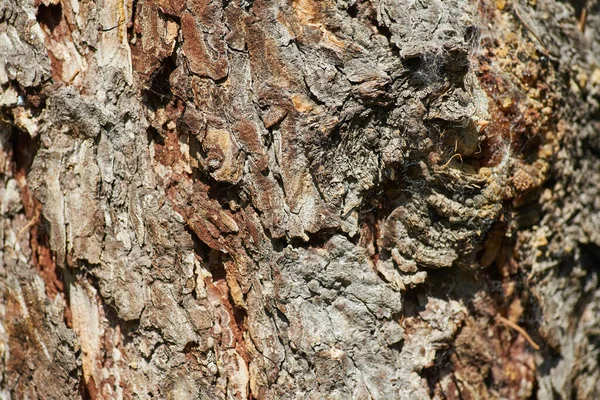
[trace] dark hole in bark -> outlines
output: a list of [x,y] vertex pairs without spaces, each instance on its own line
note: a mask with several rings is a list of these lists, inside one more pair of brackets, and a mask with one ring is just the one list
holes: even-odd
[[147,129],[148,141],[156,143],[162,146],[166,145],[165,144],[164,138],[160,133],[155,127],[149,126]]
[[276,309],[276,313],[279,319],[286,324],[289,325],[289,320],[285,314],[277,308]]
[[59,2],[58,4],[51,4],[47,6],[43,4],[40,5],[38,9],[36,14],[37,20],[40,25],[45,26],[52,32],[62,19],[62,6]]
[[293,238],[288,241],[293,247],[300,248],[306,247],[323,248],[327,243],[337,232],[333,229],[322,229],[309,235],[309,239],[310,240],[306,241],[300,238]]
[[225,272],[223,255],[218,251],[213,249],[205,243],[188,227],[185,228],[190,234],[194,243],[194,250],[197,256],[201,259],[212,275],[213,280],[214,282],[221,281],[226,279],[226,272]]
[[136,24],[136,20],[138,11],[137,9],[138,5],[138,0],[133,0],[131,11],[132,9],[131,21],[127,26],[127,32],[129,41],[131,41],[134,37],[135,33],[134,28]]
[[581,246],[581,263],[583,268],[589,272],[596,273],[600,272],[600,247],[591,243]]
[[480,37],[480,30],[475,26],[470,26],[466,28],[466,32],[464,37],[465,41],[471,44],[472,45],[477,45],[479,41]]
[[13,127],[10,138],[14,152],[15,172],[20,171],[26,175],[30,170],[34,157],[39,147],[39,140],[34,140],[27,131],[18,129]]
[[497,385],[498,386],[494,381],[494,379],[493,374],[489,373],[485,376],[484,381],[486,387],[491,388],[497,389]]
[[95,400],[98,396],[98,391],[96,387],[95,382],[91,376],[86,383],[82,374],[81,376],[80,387],[80,393],[83,400]]
[[403,339],[398,342],[391,344],[388,346],[389,348],[395,351],[399,354],[402,352],[405,341]]
[[243,205],[246,203],[239,198],[238,194],[240,190],[239,186],[237,185],[226,182],[219,182],[211,179],[209,175],[205,181],[209,186],[208,195],[209,198],[217,201],[222,207],[226,209],[230,209],[229,201],[234,200],[238,205]]
[[[15,175],[23,174],[25,177],[29,173],[34,158],[39,148],[39,140],[34,140],[27,131],[21,130],[13,127],[12,130],[11,141],[14,154],[14,169],[13,171]],[[38,239],[41,243],[47,243],[48,237],[43,224],[39,224]]]
[[246,330],[244,327],[244,322],[247,316],[247,312],[243,309],[235,306],[233,308],[233,313],[235,321],[237,325],[242,331]]
[[390,41],[392,36],[391,30],[386,26],[381,25],[377,24],[378,25],[375,25],[379,34],[380,34],[388,39],[388,41]]
[[451,363],[450,356],[453,350],[451,349],[443,349],[437,351],[435,358],[434,363],[431,367],[425,368],[421,371],[421,376],[426,379],[428,386],[430,396],[434,397],[436,390],[436,388],[443,377],[445,377],[451,369]]
[[33,116],[39,116],[46,106],[46,95],[42,93],[38,87],[33,88],[29,87],[24,88],[24,92],[23,96],[26,102],[30,107]]
[[198,348],[198,343],[194,341],[191,341],[186,344],[183,351],[186,353],[186,354],[191,352]]
[[79,393],[81,396],[82,400],[91,400],[91,396],[87,387],[84,380],[83,373],[80,378],[79,385]]
[[347,12],[352,18],[356,18],[358,14],[358,7],[356,2],[355,4],[351,5],[347,10]]
[[455,80],[458,87],[464,79],[464,76],[468,71],[470,67],[470,62],[468,58],[468,53],[461,49],[458,49],[447,52],[445,63],[443,65],[444,71],[450,74]]
[[166,106],[172,99],[173,95],[169,78],[171,74],[177,66],[175,53],[173,55],[165,59],[161,64],[154,72],[150,78],[149,82],[149,86],[144,92],[144,101],[150,108],[157,109]]
[[423,310],[420,308],[417,294],[418,296],[418,291],[412,290],[408,290],[404,295],[403,301],[404,311],[404,319],[417,317],[419,312]]
[[423,53],[423,54],[403,60],[404,67],[411,72],[411,84],[415,86],[425,86],[444,81],[442,73],[446,60],[446,55],[443,53]]

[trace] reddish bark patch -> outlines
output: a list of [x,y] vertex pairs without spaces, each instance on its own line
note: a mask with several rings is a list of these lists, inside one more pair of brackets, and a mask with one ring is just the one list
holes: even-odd
[[26,176],[32,161],[35,154],[36,146],[29,135],[25,132],[19,132],[14,145],[14,150],[13,175],[19,186],[25,215],[29,223],[19,235],[24,235],[24,230],[29,229],[29,242],[32,253],[32,261],[45,283],[46,294],[53,299],[57,293],[64,293],[64,286],[61,273],[54,261],[52,252],[50,249],[48,234],[44,228],[42,222],[42,206],[32,193],[27,184]]
[[133,26],[130,32],[130,45],[132,53],[132,63],[134,71],[142,75],[146,79],[156,72],[160,66],[161,62],[172,54],[177,38],[177,34],[179,27],[175,20],[168,15],[181,13],[179,9],[174,9],[174,7],[186,5],[184,1],[163,1],[151,0],[142,2],[134,2],[135,5]]
[[72,312],[69,303],[67,303],[64,313],[64,320],[65,324],[69,329],[73,329],[73,321]]
[[160,133],[156,128],[149,128],[154,130],[155,134],[154,143],[156,160],[165,166],[169,167],[173,167],[184,158],[179,149],[179,141],[176,132],[166,129],[161,129]]
[[49,5],[41,4],[39,5],[36,16],[38,22],[43,28],[47,28],[51,32],[53,32],[55,28],[59,25],[62,20],[62,6],[60,2],[56,4],[47,4]]
[[40,4],[37,11],[36,16],[37,20],[45,34],[44,42],[48,51],[48,56],[50,60],[50,66],[52,77],[55,82],[73,81],[74,77],[63,77],[63,63],[69,60],[65,60],[64,48],[64,44],[73,42],[69,25],[65,17],[62,2],[55,4]]
[[98,398],[98,389],[94,381],[93,377],[90,377],[86,383],[85,386],[85,390],[83,396],[83,397],[88,399],[90,400],[94,400]]
[[29,372],[26,363],[28,356],[28,349],[27,342],[22,341],[21,338],[26,338],[28,333],[26,322],[24,319],[19,301],[9,292],[4,300],[6,305],[6,312],[3,324],[6,324],[9,339],[10,357],[6,366],[6,370],[16,372],[20,375]]
[[48,234],[43,227],[41,218],[42,208],[41,204],[34,198],[26,183],[23,170],[15,171],[15,176],[20,186],[22,198],[26,216],[29,220],[31,225],[30,230],[30,244],[32,252],[32,261],[45,283],[46,294],[51,298],[55,298],[56,294],[64,292],[64,285],[61,272],[54,261],[52,252],[50,248]]
[[250,362],[250,356],[247,350],[243,333],[248,330],[245,324],[245,320],[238,319],[235,314],[236,310],[232,300],[229,294],[229,288],[226,281],[213,282],[209,279],[205,279],[208,290],[211,290],[215,292],[221,300],[221,304],[229,315],[230,322],[229,327],[234,337],[235,345],[233,346],[248,366]]
[[[193,73],[201,77],[207,77],[216,80],[220,80],[226,77],[228,73],[228,62],[225,53],[224,44],[218,40],[211,40],[196,23],[196,19],[189,12],[185,12],[181,18],[182,30],[184,39],[183,50],[189,62],[189,67]],[[212,52],[217,54],[214,59],[209,51],[209,47],[206,43],[210,41],[213,48],[216,44],[217,49]]]
[[33,261],[41,276],[45,283],[46,293],[50,298],[54,298],[59,293],[64,293],[64,284],[62,280],[62,274],[53,259],[52,253],[49,246],[49,237],[45,230],[39,226],[32,227],[31,233],[31,245],[33,252]]

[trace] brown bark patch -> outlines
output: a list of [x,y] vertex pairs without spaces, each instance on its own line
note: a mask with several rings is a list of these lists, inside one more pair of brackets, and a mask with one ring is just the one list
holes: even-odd
[[44,281],[45,285],[46,293],[50,298],[54,299],[57,293],[64,293],[64,285],[61,272],[57,267],[50,247],[48,234],[43,225],[42,210],[42,206],[34,196],[27,183],[26,177],[35,154],[36,144],[26,132],[22,131],[18,131],[14,148],[14,153],[13,174],[19,186],[25,216],[29,221],[28,225],[22,228],[18,235],[22,235],[29,229],[29,244],[32,251],[31,255],[33,263]]

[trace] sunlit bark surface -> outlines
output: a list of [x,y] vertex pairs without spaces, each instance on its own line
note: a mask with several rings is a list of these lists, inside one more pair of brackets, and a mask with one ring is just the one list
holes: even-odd
[[600,201],[600,18],[597,5],[546,0],[513,1],[303,0],[3,0],[0,9],[0,399],[489,399],[591,399],[600,397]]

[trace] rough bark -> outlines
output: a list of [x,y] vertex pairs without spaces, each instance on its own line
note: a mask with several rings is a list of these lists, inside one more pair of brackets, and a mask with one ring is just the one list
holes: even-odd
[[0,259],[0,398],[346,399],[595,398],[600,397],[600,284],[600,202],[600,102],[600,20],[590,2],[584,33],[577,27],[584,4],[551,0],[507,1],[301,0],[170,0],[4,0],[0,5],[0,192],[2,220]]

